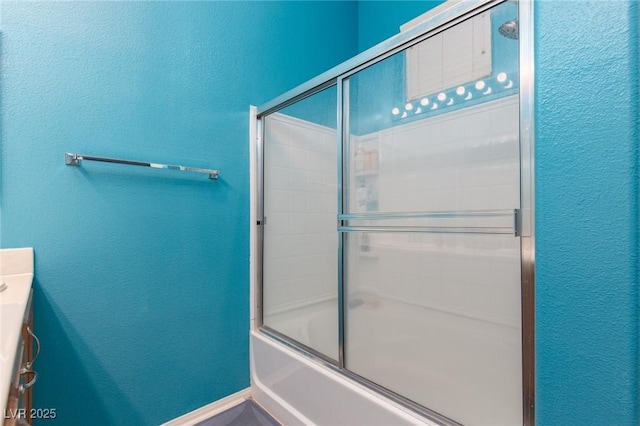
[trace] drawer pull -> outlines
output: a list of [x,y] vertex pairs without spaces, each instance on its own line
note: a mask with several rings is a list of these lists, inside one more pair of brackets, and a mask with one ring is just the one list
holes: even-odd
[[37,372],[27,369],[23,367],[20,372],[21,375],[33,374],[34,377],[28,383],[24,384],[20,384],[19,389],[19,394],[22,395],[31,387],[34,385],[37,380]]
[[28,334],[32,337],[36,344],[36,353],[33,359],[25,364],[25,367],[30,370],[34,362],[35,362],[39,355],[40,351],[40,344],[39,340],[35,334],[33,332],[30,327],[26,328]]

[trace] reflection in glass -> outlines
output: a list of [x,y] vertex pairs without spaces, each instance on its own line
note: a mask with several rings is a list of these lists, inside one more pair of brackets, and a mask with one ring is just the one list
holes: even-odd
[[517,208],[519,204],[519,153],[518,42],[501,35],[497,27],[517,17],[517,6],[511,3],[504,3],[463,22],[367,68],[348,78],[345,90],[349,97],[348,120],[348,181],[347,213],[360,213],[367,211],[394,212],[496,210]]

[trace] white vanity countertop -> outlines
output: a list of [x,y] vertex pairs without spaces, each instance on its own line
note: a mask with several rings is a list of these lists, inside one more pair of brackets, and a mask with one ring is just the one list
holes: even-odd
[[[23,248],[19,249],[0,249],[0,289],[5,284],[6,288],[0,292],[0,409],[4,410],[7,404],[11,380],[13,375],[23,321],[29,300],[33,277],[34,265],[32,248]],[[0,424],[4,423],[4,416],[1,417]]]

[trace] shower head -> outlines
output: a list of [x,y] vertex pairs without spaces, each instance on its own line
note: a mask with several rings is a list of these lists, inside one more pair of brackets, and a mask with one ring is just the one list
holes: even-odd
[[510,39],[517,40],[519,35],[519,23],[518,18],[516,18],[503,24],[498,29],[500,34],[505,37]]

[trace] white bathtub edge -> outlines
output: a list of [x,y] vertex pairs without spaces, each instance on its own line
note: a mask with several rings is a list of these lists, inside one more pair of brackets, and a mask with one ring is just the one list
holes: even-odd
[[315,426],[315,423],[310,420],[263,384],[258,378],[253,378],[252,387],[252,398],[274,418],[278,420],[281,424],[289,426]]
[[[286,425],[322,425],[343,426],[392,424],[397,425],[438,425],[379,394],[328,368],[321,365],[282,345],[254,330],[251,334],[251,363],[252,397]],[[298,378],[305,378],[298,382]]]

